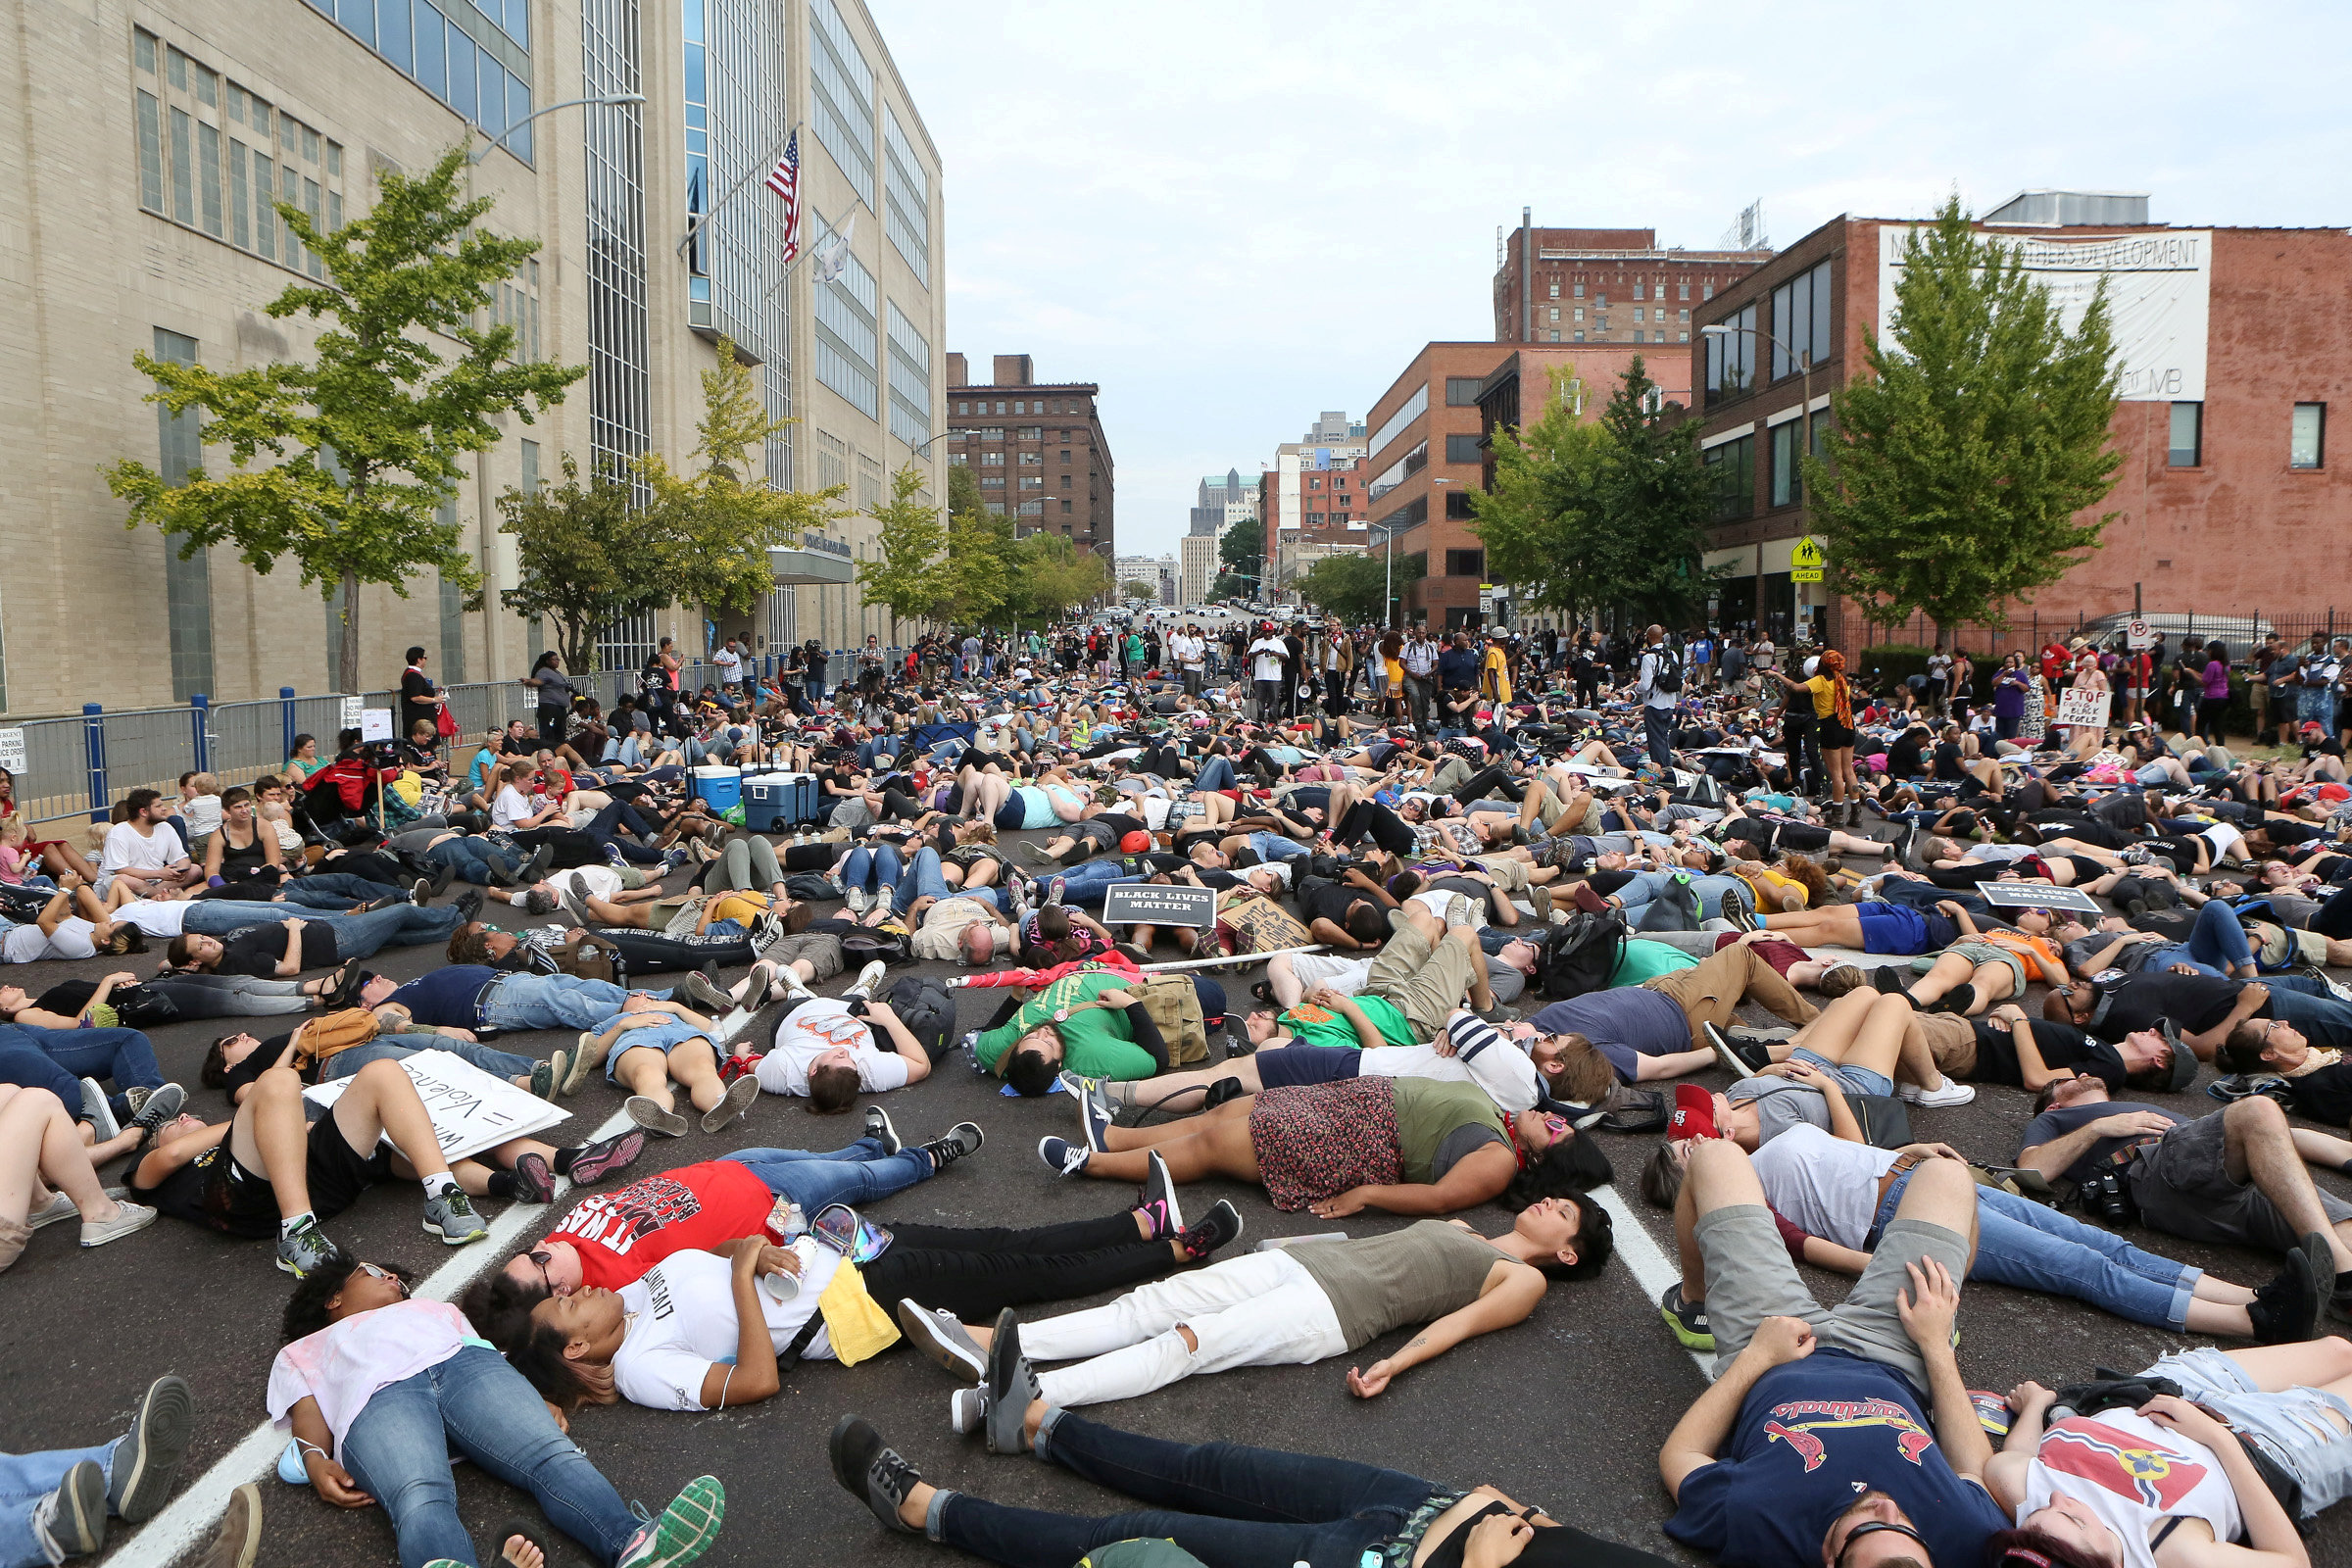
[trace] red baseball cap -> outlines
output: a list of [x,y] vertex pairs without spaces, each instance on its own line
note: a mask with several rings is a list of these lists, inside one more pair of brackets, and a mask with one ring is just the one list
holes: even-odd
[[1717,1138],[1722,1136],[1715,1123],[1712,1092],[1700,1086],[1687,1083],[1676,1086],[1674,1109],[1665,1134],[1669,1140],[1691,1138]]

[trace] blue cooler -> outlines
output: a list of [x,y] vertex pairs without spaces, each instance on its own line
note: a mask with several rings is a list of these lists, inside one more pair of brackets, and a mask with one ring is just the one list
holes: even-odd
[[742,804],[743,795],[741,770],[733,766],[706,765],[690,769],[690,794],[703,800],[714,816]]
[[744,780],[745,826],[753,832],[777,833],[818,820],[821,796],[815,775],[804,773],[772,772],[753,776]]

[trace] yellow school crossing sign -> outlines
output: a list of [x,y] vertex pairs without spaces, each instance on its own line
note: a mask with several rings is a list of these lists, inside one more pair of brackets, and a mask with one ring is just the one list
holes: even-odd
[[1791,551],[1791,582],[1819,582],[1823,580],[1824,553],[1819,543],[1808,535],[1798,541]]

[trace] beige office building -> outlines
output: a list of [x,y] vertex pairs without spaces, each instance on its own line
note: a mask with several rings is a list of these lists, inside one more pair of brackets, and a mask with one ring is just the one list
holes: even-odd
[[[444,682],[513,679],[546,641],[496,602],[516,577],[495,498],[600,459],[655,452],[691,468],[701,387],[721,332],[755,363],[769,412],[799,420],[764,455],[771,483],[842,486],[858,513],[886,499],[889,473],[912,461],[944,499],[944,255],[939,156],[861,0],[5,0],[6,180],[0,210],[15,260],[0,282],[0,438],[14,457],[0,479],[0,713],[16,716],[175,703],[384,688],[397,680],[403,648],[423,644]],[[482,154],[471,188],[496,200],[485,224],[541,241],[539,256],[500,289],[490,319],[516,327],[516,355],[589,367],[564,403],[529,425],[512,417],[450,503],[478,558],[491,609],[468,612],[435,576],[364,592],[362,668],[335,670],[339,608],[301,584],[291,560],[261,575],[223,547],[184,563],[157,532],[130,532],[99,470],[120,458],[219,471],[226,458],[148,402],[134,350],[233,369],[310,354],[314,327],[265,314],[285,287],[321,274],[270,208],[271,194],[329,225],[367,212],[379,170],[421,171],[460,140]],[[873,521],[855,515],[776,560],[785,588],[726,625],[770,645],[814,635],[833,648],[900,630],[845,580],[876,548]],[[673,607],[612,628],[601,647],[606,667],[635,667],[662,634],[697,656],[710,646],[698,607]],[[783,268],[783,204],[760,182],[798,129],[803,261]],[[835,231],[848,237],[838,275],[819,283],[809,257]],[[574,99],[634,95],[644,103],[553,108]]]

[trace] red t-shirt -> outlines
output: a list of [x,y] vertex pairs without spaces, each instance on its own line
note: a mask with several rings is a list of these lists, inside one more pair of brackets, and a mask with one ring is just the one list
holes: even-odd
[[642,1179],[613,1192],[595,1195],[569,1212],[546,1240],[566,1242],[578,1251],[585,1286],[612,1290],[635,1281],[673,1252],[692,1250],[714,1250],[729,1241],[761,1233],[776,1199],[746,1164],[716,1159]]

